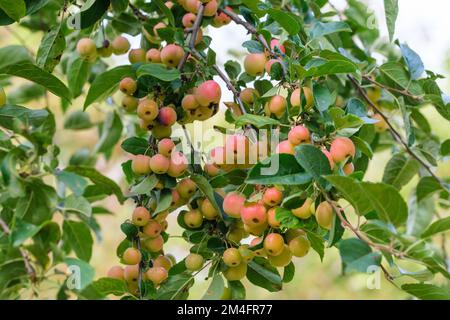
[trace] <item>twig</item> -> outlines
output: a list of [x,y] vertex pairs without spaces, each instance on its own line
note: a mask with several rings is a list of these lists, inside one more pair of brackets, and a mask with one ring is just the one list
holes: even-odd
[[406,96],[415,100],[422,100],[422,98],[423,97],[412,94],[407,90],[406,89],[402,90],[387,86],[378,82],[371,77],[367,75],[363,75],[362,78],[381,88],[385,89],[392,92],[398,93],[402,95]]
[[404,147],[405,151],[409,154],[421,164],[428,172],[442,187],[447,193],[450,193],[448,186],[436,175],[428,164],[413,151],[403,139],[399,132],[393,127],[388,118],[370,99],[367,95],[365,91],[358,82],[355,78],[350,75],[347,75],[348,78],[359,93],[363,98],[370,106],[373,110],[381,116],[388,126],[391,134],[396,141]]
[[[140,261],[138,267],[139,268],[138,273],[138,285],[139,297],[142,301],[143,298],[142,289],[142,282],[143,276],[142,271],[142,265],[143,261]],[[139,236],[135,238],[137,248],[139,251],[140,253],[141,249],[141,242]]]
[[135,6],[131,3],[129,3],[129,7],[132,9],[133,13],[139,20],[143,21],[147,21],[148,19],[148,17],[144,14]]
[[[31,263],[31,261],[29,256],[27,252],[23,248],[19,248],[25,267],[30,278],[33,284],[34,283],[38,280],[37,279],[36,273]],[[0,226],[6,235],[10,235],[11,231],[5,221],[1,218],[0,219]]]

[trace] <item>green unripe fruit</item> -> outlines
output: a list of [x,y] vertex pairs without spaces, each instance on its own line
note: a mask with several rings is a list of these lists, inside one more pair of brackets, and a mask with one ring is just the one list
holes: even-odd
[[138,106],[139,100],[136,98],[132,96],[125,95],[122,99],[121,105],[126,110],[124,111],[131,113],[136,111]]
[[237,281],[242,279],[246,276],[247,270],[247,264],[245,263],[240,263],[238,266],[234,267],[229,267],[224,271],[223,272],[224,277],[228,280],[231,281]]
[[292,254],[297,257],[302,257],[306,255],[309,251],[310,247],[310,243],[308,239],[306,237],[302,236],[298,236],[290,241],[289,244],[289,248]]
[[188,270],[192,271],[196,271],[200,270],[203,266],[204,262],[204,259],[200,254],[192,253],[185,258],[185,265]]
[[223,254],[223,260],[226,265],[230,267],[234,267],[240,264],[242,260],[242,257],[238,249],[234,248],[229,248],[228,250],[227,248]]
[[330,230],[332,225],[333,215],[333,209],[331,205],[326,201],[323,201],[323,202],[319,204],[316,210],[316,219],[319,225],[324,228]]
[[185,213],[184,217],[184,221],[186,225],[190,228],[199,228],[203,223],[203,216],[200,212],[199,210],[192,210],[190,211]]
[[246,263],[250,262],[253,258],[254,258],[255,254],[252,250],[250,250],[248,245],[243,245],[238,248],[240,249],[238,249],[243,261]]
[[291,262],[292,258],[292,254],[287,245],[284,245],[282,251],[279,255],[275,256],[268,255],[270,256],[268,258],[270,263],[271,264],[275,267],[284,267],[288,265]]

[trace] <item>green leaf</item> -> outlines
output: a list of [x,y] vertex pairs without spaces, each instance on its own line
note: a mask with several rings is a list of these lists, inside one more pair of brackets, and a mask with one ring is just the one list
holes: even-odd
[[55,191],[52,187],[45,184],[39,180],[34,180],[33,182],[26,185],[26,197],[19,199],[16,205],[16,217],[24,219],[24,220],[33,224],[38,225],[48,220],[51,220],[53,214],[56,208],[57,202],[57,196]]
[[435,211],[435,206],[433,198],[427,198],[420,201],[417,200],[417,194],[413,191],[409,198],[408,205],[407,234],[417,237],[421,237],[420,236],[431,222]]
[[59,63],[62,55],[66,47],[66,43],[64,35],[61,28],[63,23],[59,23],[48,31],[44,36],[42,40],[39,48],[37,53],[36,62],[38,66],[48,72],[52,72]]
[[292,261],[285,267],[284,268],[282,283],[288,283],[292,281],[294,277],[295,273],[295,266],[293,262]]
[[248,113],[238,117],[235,122],[236,127],[244,126],[248,124],[250,124],[256,127],[257,128],[262,128],[266,126],[275,126],[281,124],[278,120],[263,116],[249,114]]
[[95,147],[95,153],[104,153],[109,154],[119,140],[120,140],[123,128],[122,122],[120,116],[115,112],[110,112],[102,125],[100,138]]
[[390,42],[391,40],[392,42],[395,31],[395,27],[396,21],[398,14],[398,0],[384,0],[384,9],[386,18],[386,22],[388,30]]
[[221,275],[215,275],[213,278],[211,283],[209,287],[205,293],[202,299],[203,300],[220,300],[224,293],[225,288],[223,279]]
[[329,162],[327,158],[321,150],[317,148],[312,145],[304,144],[305,145],[300,145],[295,148],[295,157],[297,161],[305,170],[308,173],[317,181],[323,186],[326,185],[326,182],[322,176],[331,174],[331,170]]
[[35,65],[31,63],[27,62],[20,62],[14,65],[10,65],[0,69],[0,74],[6,74],[23,78],[31,81],[41,85],[56,95],[69,101],[71,100],[71,94],[68,88],[57,78],[50,73],[46,71],[41,69]]
[[124,202],[125,198],[119,186],[112,180],[98,172],[97,170],[91,167],[85,166],[68,166],[64,171],[72,172],[84,177],[88,178],[96,185],[103,188],[109,194],[115,194],[119,202],[122,203]]
[[137,137],[132,137],[127,139],[126,139],[122,142],[121,147],[123,150],[134,155],[143,154],[144,154],[148,151],[149,147],[148,141],[146,139]]
[[327,50],[320,51],[320,56],[315,59],[313,64],[307,65],[305,66],[306,70],[304,69],[302,70],[301,75],[303,77],[316,77],[325,75],[347,73],[352,73],[357,71],[357,65],[353,62],[339,53]]
[[163,14],[166,16],[171,26],[176,27],[175,20],[174,16],[172,12],[166,5],[163,1],[159,0],[153,0],[153,3],[155,3]]
[[14,130],[14,119],[18,119],[25,123],[30,125],[35,128],[41,126],[49,116],[49,112],[43,109],[39,110],[34,110],[25,108],[25,107],[13,105],[3,105],[0,109],[0,125],[5,128],[10,130]]
[[93,25],[100,20],[110,6],[110,0],[103,0],[99,1],[95,0],[87,0],[81,8],[80,12],[68,18],[68,24],[75,29],[84,29],[89,27]]
[[91,122],[89,114],[80,110],[76,111],[75,111],[68,115],[64,122],[64,129],[77,130],[82,130],[90,128],[93,126],[92,122]]
[[64,210],[68,212],[73,212],[89,217],[92,215],[92,209],[90,203],[83,197],[72,194],[65,199],[64,206]]
[[268,158],[263,160],[255,165],[249,172],[245,182],[251,184],[271,184],[294,185],[299,185],[309,183],[311,180],[311,175],[305,172],[303,168],[298,163],[294,156],[287,154],[275,154]]
[[403,65],[397,62],[388,62],[380,66],[380,70],[383,75],[384,76],[389,80],[391,81],[400,87],[404,89],[407,89],[410,85],[411,80],[410,79],[408,72],[406,70]]
[[24,0],[0,0],[0,7],[9,17],[18,22],[20,19],[26,15],[26,5]]
[[82,177],[76,174],[69,172],[67,172],[63,170],[64,171],[55,172],[55,175],[60,183],[62,183],[70,189],[75,195],[80,196],[82,195],[87,185],[87,181]]
[[400,48],[404,59],[407,66],[412,79],[415,80],[419,79],[425,70],[424,65],[419,55],[414,51],[406,44],[400,44]]
[[32,59],[29,52],[28,51],[25,47],[17,45],[12,45],[10,46],[5,46],[7,47],[0,48],[0,70],[4,68],[24,61],[31,62]]
[[112,278],[108,278],[104,277],[97,280],[92,283],[92,286],[99,292],[104,295],[108,295],[111,294],[116,296],[120,296],[125,294],[128,293],[126,282],[122,280]]
[[420,179],[416,189],[417,199],[417,201],[421,201],[433,193],[437,191],[438,191],[442,190],[442,186],[440,184],[437,180],[430,176],[427,176]]
[[142,181],[135,185],[131,187],[130,192],[131,195],[148,194],[149,194],[151,190],[153,190],[158,183],[158,179],[156,175],[152,175],[145,177]]
[[247,277],[250,282],[271,292],[276,292],[282,290],[282,279],[275,267],[271,266],[268,260],[260,257],[256,257],[248,263]]
[[70,243],[70,246],[74,251],[78,258],[88,262],[90,260],[92,253],[93,239],[90,231],[86,224],[82,222],[75,221],[69,220],[65,220],[63,224],[63,229],[64,235]]
[[158,203],[154,213],[153,214],[155,215],[168,209],[169,208],[172,201],[172,193],[170,189],[165,189],[161,190],[157,203]]
[[438,220],[433,223],[423,232],[421,236],[422,238],[426,238],[436,234],[442,232],[446,231],[450,229],[450,217],[448,217]]
[[341,240],[338,246],[341,258],[346,272],[356,271],[357,272],[367,272],[369,267],[374,266],[379,266],[381,262],[381,254],[377,252],[373,253],[370,247],[366,243],[359,239],[355,238]]
[[122,66],[119,66],[98,75],[93,82],[90,87],[84,104],[84,110],[93,103],[102,100],[107,97],[111,94],[116,91],[120,81],[126,77],[133,77],[133,73],[131,65],[126,65]]
[[228,286],[231,292],[231,299],[234,300],[244,300],[246,296],[246,290],[243,284],[239,281],[228,281]]
[[334,98],[327,86],[318,84],[314,84],[313,89],[314,104],[319,111],[322,112],[326,111],[330,105],[332,105],[334,101]]
[[207,179],[203,176],[197,174],[193,174],[190,178],[197,186],[202,193],[206,196],[213,206],[217,211],[217,212],[221,212],[221,210],[217,203],[214,193],[214,189],[211,186]]
[[73,273],[72,277],[68,279],[67,285],[73,285],[75,290],[82,290],[86,288],[91,283],[95,276],[95,272],[94,268],[84,261],[72,258],[65,258],[64,261],[71,269]]
[[324,257],[325,252],[324,239],[319,235],[315,233],[308,230],[306,230],[307,232],[307,237],[310,242],[311,246],[318,254],[321,260],[322,262]]
[[83,87],[87,81],[90,73],[90,64],[87,60],[80,57],[77,57],[69,62],[67,74],[68,86],[72,93],[74,97],[80,96],[83,90]]
[[273,19],[280,24],[280,26],[284,29],[291,35],[295,35],[299,33],[301,29],[301,25],[298,19],[295,15],[288,13],[288,12],[277,9],[269,9],[268,12],[269,16]]
[[28,239],[32,237],[38,233],[41,228],[40,226],[37,226],[26,222],[22,220],[17,220],[12,231],[10,235],[10,239],[11,243],[14,247],[17,247],[21,245]]
[[189,295],[189,290],[194,283],[194,279],[190,273],[186,272],[174,275],[168,278],[168,280],[161,285],[157,292],[156,297],[157,300],[186,300]]
[[314,25],[310,32],[310,35],[311,39],[315,39],[320,37],[334,33],[343,32],[352,32],[352,30],[349,25],[345,22],[341,21],[323,22],[317,21]]
[[181,74],[178,69],[168,69],[165,65],[161,64],[153,63],[149,63],[151,64],[145,64],[139,67],[137,71],[137,75],[138,77],[147,76],[151,76],[160,80],[168,82],[175,80],[180,79],[181,75]]
[[440,149],[440,153],[442,156],[446,156],[450,154],[450,139],[446,139],[441,145]]
[[385,168],[382,181],[393,186],[397,189],[401,189],[405,185],[419,172],[420,165],[417,160],[399,153],[393,156],[388,162]]
[[423,300],[450,300],[450,296],[449,292],[445,289],[431,284],[419,283],[413,284],[403,284],[401,287],[403,290],[416,297]]

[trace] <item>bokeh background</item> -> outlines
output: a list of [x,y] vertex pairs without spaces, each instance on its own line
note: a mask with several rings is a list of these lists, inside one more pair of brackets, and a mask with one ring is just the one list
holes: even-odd
[[[320,261],[319,256],[314,252],[301,259],[295,259],[296,269],[295,279],[284,287],[283,292],[271,293],[247,283],[247,299],[405,299],[408,295],[389,283],[381,276],[379,289],[368,289],[367,283],[371,279],[367,274],[342,275],[340,259],[336,248],[326,249],[324,261]],[[447,79],[438,80],[442,89],[448,93],[450,88],[450,38],[448,34],[450,23],[448,16],[450,9],[450,1],[440,0],[400,0],[399,2],[400,12],[398,17],[395,37],[406,43],[422,57],[426,69],[445,75]],[[115,253],[117,246],[123,238],[119,225],[129,217],[132,210],[132,202],[122,206],[112,197],[105,200],[103,204],[115,214],[98,217],[103,231],[101,239],[96,239],[92,263],[96,270],[96,277],[104,276],[111,265],[119,263]],[[50,99],[51,109],[57,114],[59,130],[55,141],[62,149],[62,168],[76,150],[83,148],[93,150],[99,135],[95,129],[80,131],[70,131],[62,129],[63,115],[59,108],[57,99]],[[244,54],[241,44],[248,39],[245,30],[238,26],[231,24],[223,28],[208,30],[213,39],[212,47],[217,54],[218,65],[222,64],[231,58],[240,59]],[[42,35],[31,34],[26,30],[17,26],[0,28],[0,46],[23,42],[33,50],[37,49]],[[125,191],[126,186],[123,180],[120,164],[127,158],[118,146],[109,160],[100,158],[96,168],[122,185]],[[384,167],[390,157],[389,151],[376,154],[365,177],[372,181],[380,181]],[[443,139],[450,138],[450,129],[447,122],[436,113],[432,107],[427,107],[425,113],[437,134]],[[384,21],[383,1],[377,0],[365,1],[373,12],[380,28],[382,38],[387,38],[387,31]],[[187,254],[189,247],[180,239],[174,237],[164,249],[180,260]],[[190,298],[197,299],[202,297],[208,285],[203,274],[197,278]],[[100,105],[88,110],[93,121],[99,121],[104,118],[109,106]],[[223,111],[211,119],[202,123],[196,122],[196,126],[202,125],[205,131],[214,124],[225,126]],[[175,213],[169,217],[169,233],[175,235],[182,233],[175,220]],[[450,165],[448,161],[439,164],[438,173],[443,176],[450,177]],[[82,109],[83,96],[70,107],[69,112]],[[331,2],[339,9],[345,9],[346,0],[335,0]],[[223,101],[231,101],[233,96],[223,87]],[[45,101],[35,101],[28,106],[45,107]],[[110,63],[115,64],[125,63],[123,59],[114,58]],[[406,197],[412,188],[406,186],[402,191]],[[134,47],[138,47],[140,39],[131,39]],[[13,90],[9,87],[8,94]],[[49,288],[55,287],[49,283]]]

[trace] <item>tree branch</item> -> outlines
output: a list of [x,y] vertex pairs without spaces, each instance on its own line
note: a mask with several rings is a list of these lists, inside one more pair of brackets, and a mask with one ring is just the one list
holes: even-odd
[[[37,279],[36,273],[31,263],[31,261],[29,256],[27,252],[23,248],[19,248],[20,253],[24,262],[25,268],[33,284],[34,283],[38,280]],[[11,231],[5,221],[1,218],[0,219],[0,226],[3,231],[6,235],[10,235]]]
[[423,97],[412,94],[407,90],[401,90],[391,87],[385,85],[378,82],[371,77],[367,75],[363,75],[362,78],[381,88],[385,89],[392,92],[398,93],[402,95],[406,96],[415,100],[422,100],[422,98]]
[[388,126],[391,134],[396,141],[404,147],[405,151],[409,154],[420,163],[425,170],[438,182],[447,193],[450,193],[448,186],[436,175],[428,164],[412,150],[404,140],[400,134],[393,126],[390,122],[388,118],[381,110],[381,109],[374,104],[367,95],[365,91],[358,82],[355,78],[350,75],[347,75],[348,78],[359,93],[372,109],[381,116]]

